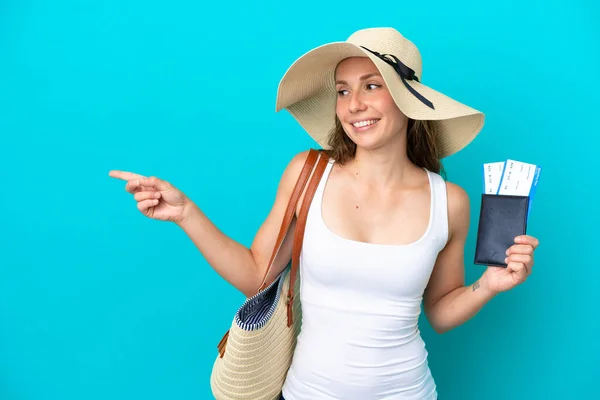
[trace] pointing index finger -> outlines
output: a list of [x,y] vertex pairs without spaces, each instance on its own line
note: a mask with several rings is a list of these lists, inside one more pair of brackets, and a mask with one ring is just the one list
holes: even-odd
[[123,180],[127,180],[145,178],[144,176],[130,172],[126,171],[115,170],[111,170],[110,172],[109,170],[109,176],[119,179]]

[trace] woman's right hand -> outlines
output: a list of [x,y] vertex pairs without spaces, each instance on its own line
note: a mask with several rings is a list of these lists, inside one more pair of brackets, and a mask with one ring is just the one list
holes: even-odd
[[137,202],[137,208],[146,216],[153,219],[172,222],[179,223],[185,218],[185,214],[189,206],[189,200],[186,195],[169,183],[154,177],[147,177],[127,171],[111,170],[109,176],[126,181],[125,190],[134,195],[134,198]]

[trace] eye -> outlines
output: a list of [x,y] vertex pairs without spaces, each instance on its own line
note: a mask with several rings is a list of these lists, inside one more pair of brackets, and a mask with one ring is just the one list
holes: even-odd
[[347,90],[342,89],[337,91],[338,96],[342,96],[346,94],[347,92]]
[[371,90],[381,87],[381,85],[375,84],[367,84],[367,89]]

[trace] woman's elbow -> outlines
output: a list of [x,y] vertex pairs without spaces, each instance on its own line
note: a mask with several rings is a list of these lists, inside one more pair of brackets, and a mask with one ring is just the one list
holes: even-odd
[[439,334],[443,334],[453,329],[453,326],[447,323],[441,315],[437,314],[431,310],[428,313],[426,310],[426,316],[430,326],[435,332]]

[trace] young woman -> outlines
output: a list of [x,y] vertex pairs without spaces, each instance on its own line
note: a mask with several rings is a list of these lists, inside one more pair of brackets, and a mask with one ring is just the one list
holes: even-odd
[[[290,67],[280,84],[276,108],[287,109],[322,147],[330,159],[309,209],[300,264],[301,280],[302,328],[283,389],[283,397],[288,400],[314,399],[437,399],[436,385],[427,364],[427,353],[417,325],[421,303],[432,327],[438,332],[446,332],[472,318],[493,296],[523,283],[531,273],[538,239],[527,235],[515,238],[515,244],[506,250],[506,267],[488,267],[476,282],[464,286],[464,248],[469,226],[469,199],[463,188],[442,179],[441,159],[465,147],[483,127],[483,114],[421,84],[421,58],[416,46],[392,28],[376,28],[357,31],[347,41],[323,45],[305,54]],[[249,249],[223,234],[186,195],[165,180],[122,171],[110,171],[111,176],[127,181],[125,189],[134,195],[139,210],[150,218],[173,221],[184,230],[208,262],[222,277],[248,296],[254,295],[262,282],[288,200],[308,152],[300,152],[290,162],[282,176],[272,209]],[[283,270],[291,256],[291,246],[283,246],[284,254],[272,269],[272,280]]]

